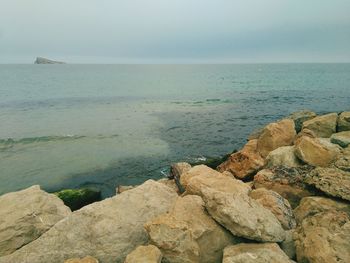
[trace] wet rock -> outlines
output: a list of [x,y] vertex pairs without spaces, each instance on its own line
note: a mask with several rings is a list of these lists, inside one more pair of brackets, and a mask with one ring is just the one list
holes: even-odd
[[296,260],[296,250],[295,243],[293,237],[293,236],[295,229],[291,229],[291,230],[286,231],[286,237],[284,241],[280,243],[280,247],[289,258],[294,260],[295,258]]
[[190,164],[185,162],[179,162],[171,165],[170,172],[170,177],[168,178],[173,179],[175,177],[179,177],[184,173],[188,171],[192,168]]
[[297,133],[301,131],[303,123],[306,121],[307,121],[316,117],[317,115],[316,113],[308,110],[302,110],[293,113],[287,118],[289,118],[293,120],[295,124],[295,129]]
[[345,131],[333,134],[332,133],[331,140],[331,141],[333,144],[337,144],[344,148],[345,148],[350,145],[350,129],[349,131]]
[[266,126],[263,131],[258,140],[257,145],[257,149],[261,156],[265,158],[270,152],[280,147],[292,145],[296,134],[295,130],[294,121],[289,119],[285,119],[275,123],[271,123]]
[[12,253],[23,246],[31,242],[39,237],[59,221],[70,215],[71,211],[63,203],[57,196],[42,191],[39,186],[32,186],[32,187],[16,192],[5,194],[0,197],[0,257]]
[[330,165],[336,158],[340,153],[340,149],[337,145],[330,143],[330,141],[326,139],[314,138],[303,136],[296,141],[295,146],[295,153],[299,159],[306,163],[310,165],[317,166],[325,167]]
[[350,112],[342,112],[339,116],[338,120],[337,129],[339,132],[344,131],[350,131]]
[[336,168],[316,168],[306,177],[305,182],[315,187],[328,195],[344,199],[350,201],[350,173],[341,170]]
[[329,138],[332,134],[336,132],[337,121],[338,117],[337,113],[331,113],[329,114],[328,114],[316,117],[303,123],[303,129],[306,128],[312,131],[316,134],[317,137]]
[[159,247],[162,252],[166,262],[177,263],[189,262],[198,263],[208,263],[221,262],[222,258],[222,251],[226,246],[237,242],[231,234],[219,225],[206,213],[203,200],[199,196],[191,195],[178,198],[173,208],[168,214],[162,215],[148,222],[145,227],[150,237],[152,243]]
[[274,214],[281,224],[284,229],[287,230],[292,229],[296,227],[296,222],[294,216],[293,211],[288,201],[281,196],[277,193],[273,191],[264,188],[260,188],[253,191],[248,195]]
[[296,167],[301,166],[302,162],[296,157],[295,152],[295,147],[293,146],[284,146],[276,149],[270,152],[266,159],[267,165],[267,167],[279,166]]
[[242,244],[235,245],[225,248],[224,253],[223,263],[292,263],[293,261],[289,259],[287,255],[282,251],[276,243],[254,244],[255,243],[247,244],[242,243]]
[[133,189],[111,198],[85,206],[81,209],[74,212],[57,223],[37,239],[8,256],[0,257],[0,263],[17,263],[22,262],[49,263],[61,263],[68,258],[82,257],[90,255],[96,258],[102,263],[122,263],[128,253],[132,251],[137,246],[146,244],[148,240],[147,234],[143,227],[146,222],[157,216],[166,212],[173,204],[177,196],[173,191],[169,191],[168,187],[152,180],[148,180],[143,184]]
[[86,188],[82,189],[65,189],[55,193],[54,194],[58,196],[64,203],[67,206],[73,211],[77,210],[85,206],[94,202],[102,200],[101,199],[101,191],[97,189],[91,189]]
[[221,172],[228,171],[233,174],[236,178],[243,179],[247,178],[253,175],[263,167],[265,163],[264,159],[260,155],[257,151],[257,140],[251,140],[244,146],[242,150],[232,154],[230,156],[226,161],[219,165],[217,169]]
[[149,246],[140,246],[138,247],[127,256],[125,261],[123,262],[126,263],[161,263],[162,258],[162,254],[161,252],[156,246],[152,245],[147,245]]
[[98,263],[100,262],[96,259],[90,256],[86,256],[88,257],[81,258],[77,258],[69,259],[63,262],[66,263]]

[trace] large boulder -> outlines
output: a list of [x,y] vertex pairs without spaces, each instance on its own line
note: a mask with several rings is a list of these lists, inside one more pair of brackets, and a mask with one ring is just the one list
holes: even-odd
[[41,236],[44,233],[59,221],[68,216],[71,212],[57,196],[42,191],[39,186],[33,186],[24,190],[10,193],[0,196],[0,256],[10,254]]
[[349,247],[350,241],[350,220],[349,215],[344,212],[333,210],[322,212],[306,217],[294,233],[294,237],[296,248],[297,260],[298,262],[321,263],[345,263],[350,262],[350,251]]
[[266,159],[267,167],[279,166],[296,167],[301,166],[302,162],[296,157],[295,152],[295,147],[293,146],[284,146],[278,148],[274,150],[269,153]]
[[72,213],[56,224],[48,231],[34,241],[18,250],[12,254],[4,257],[0,257],[0,263],[17,263],[21,262],[42,263],[62,263],[66,259],[91,255],[100,261],[100,263],[119,263],[123,262],[127,254],[133,250],[137,246],[146,244],[148,241],[148,236],[143,226],[146,222],[155,217],[168,211],[175,201],[177,194],[166,186],[152,180],[148,180],[142,185],[111,198],[86,206],[79,210]]
[[248,244],[243,243],[235,245],[225,248],[224,253],[223,263],[291,263],[295,261],[290,260],[288,256],[282,251],[276,243],[268,243],[262,244],[250,243]]
[[147,223],[145,227],[150,237],[151,242],[161,249],[165,262],[176,263],[219,263],[222,259],[222,251],[227,245],[236,243],[233,236],[219,225],[206,213],[203,201],[201,197],[193,195],[188,195],[183,197],[178,198],[173,208],[169,213],[160,216]]
[[292,145],[296,134],[294,123],[294,121],[290,119],[285,119],[275,123],[271,123],[267,125],[264,129],[262,133],[259,137],[257,144],[257,150],[260,154],[264,158],[272,151],[282,146],[287,146]]
[[315,169],[306,177],[305,182],[315,187],[328,195],[350,201],[350,172],[346,172],[336,168],[319,168],[321,167]]
[[301,160],[310,165],[317,166],[325,167],[330,165],[334,161],[341,151],[338,145],[332,144],[329,140],[320,138],[312,138],[304,136],[296,140],[295,147],[295,153]]
[[161,252],[156,246],[152,245],[147,245],[149,246],[140,246],[138,247],[127,256],[124,262],[125,263],[161,263],[162,258],[162,254]]
[[345,148],[350,145],[350,131],[345,131],[337,133],[336,133],[331,136],[331,142],[335,144],[337,144],[344,148]]
[[257,140],[251,140],[239,151],[230,155],[228,159],[216,168],[221,172],[228,171],[232,173],[236,178],[243,179],[247,178],[253,175],[264,166],[265,163],[264,160],[257,151]]
[[342,112],[339,116],[337,125],[337,129],[339,132],[344,131],[350,131],[350,112]]
[[303,197],[310,196],[316,194],[308,186],[304,181],[306,176],[314,168],[310,166],[295,167],[297,168],[285,167],[281,166],[262,170],[255,175],[254,180],[254,188],[264,188],[272,190],[276,192],[289,201],[292,207],[295,208]]
[[293,113],[287,118],[289,118],[293,120],[295,124],[295,129],[297,133],[301,131],[303,123],[306,121],[307,121],[316,117],[317,115],[316,113],[308,110],[302,110]]
[[296,222],[294,216],[293,211],[288,201],[282,197],[282,196],[275,192],[264,188],[260,188],[253,191],[248,195],[269,210],[274,214],[281,224],[284,229],[287,230],[292,229],[296,227]]
[[329,138],[332,134],[336,132],[337,121],[338,117],[337,113],[331,113],[325,115],[319,116],[304,122],[303,125],[303,129],[306,128],[312,131],[316,134],[317,137]]

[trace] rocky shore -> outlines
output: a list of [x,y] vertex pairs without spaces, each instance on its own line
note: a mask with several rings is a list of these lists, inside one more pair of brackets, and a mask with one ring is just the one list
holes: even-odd
[[334,113],[318,116],[312,111],[300,111],[254,132],[241,150],[233,153],[214,169],[202,164],[194,166],[186,163],[173,164],[170,177],[157,181],[149,180],[138,186],[119,187],[117,196],[90,204],[72,212],[57,195],[45,193],[37,186],[0,196],[0,263],[124,263],[251,263],[282,263],[286,262],[313,263],[350,263],[350,112]]

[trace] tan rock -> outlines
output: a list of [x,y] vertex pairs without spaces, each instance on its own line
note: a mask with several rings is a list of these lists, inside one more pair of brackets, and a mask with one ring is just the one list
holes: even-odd
[[176,184],[174,179],[162,178],[163,179],[159,179],[158,182],[163,184],[167,186],[172,190],[178,194],[180,194],[179,190]]
[[179,162],[171,165],[170,172],[170,178],[173,178],[177,176],[179,177],[184,173],[190,170],[191,169],[191,165],[189,163],[183,162]]
[[143,245],[148,243],[148,236],[143,226],[146,222],[159,215],[167,212],[173,204],[178,195],[172,191],[166,186],[153,180],[149,180],[136,188],[99,202],[96,202],[72,213],[68,216],[54,225],[51,229],[46,232],[34,241],[19,249],[10,255],[4,257],[0,257],[0,263],[18,263],[22,262],[43,263],[62,263],[65,259],[72,258],[83,257],[89,255],[99,259],[100,263],[122,263],[129,252],[139,245]]
[[277,148],[269,153],[266,159],[267,165],[267,167],[279,166],[296,167],[301,166],[302,162],[296,157],[295,152],[295,147],[293,146],[285,146]]
[[96,259],[90,256],[86,256],[88,257],[81,258],[77,258],[69,259],[63,262],[66,263],[98,263],[100,262]]
[[349,247],[350,241],[350,220],[348,215],[343,212],[333,210],[331,211],[321,212],[305,218],[295,232],[293,237],[295,241],[297,258],[297,262],[322,263],[345,263],[350,262],[350,251]]
[[348,147],[342,150],[341,154],[339,154],[336,158],[334,162],[334,166],[342,170],[350,172],[350,146],[348,146]]
[[292,145],[296,134],[294,123],[294,121],[289,119],[285,119],[275,123],[271,123],[265,127],[257,142],[257,149],[261,156],[265,158],[270,152],[282,146],[287,146]]
[[156,246],[152,245],[147,245],[149,246],[140,246],[138,247],[127,256],[125,261],[123,262],[126,263],[161,263],[162,258],[162,254],[161,252]]
[[330,141],[335,144],[337,144],[344,148],[345,148],[350,145],[350,129],[349,131],[345,131],[333,134],[332,135]]
[[300,132],[302,128],[303,123],[308,120],[315,118],[317,115],[316,113],[308,110],[300,110],[302,111],[298,111],[291,114],[288,118],[292,119],[294,121],[295,125],[296,132]]
[[326,139],[314,138],[303,136],[296,141],[295,148],[295,153],[299,159],[310,165],[316,166],[320,166],[325,167],[330,165],[336,158],[340,153],[340,149],[338,146],[331,143]]
[[319,168],[321,167],[315,169],[306,177],[305,182],[310,185],[312,185],[318,189],[331,196],[337,197],[346,200],[350,201],[350,173],[341,170],[336,168]]
[[296,227],[296,222],[294,216],[293,211],[288,201],[281,196],[277,193],[273,191],[264,188],[260,188],[253,191],[248,195],[274,214],[281,224],[284,229],[287,230],[292,229]]
[[222,258],[222,251],[227,245],[236,243],[233,236],[219,225],[206,213],[203,200],[199,196],[191,195],[178,198],[173,208],[168,214],[162,215],[148,222],[145,227],[150,237],[152,243],[159,247],[162,252],[166,262],[177,263],[208,263],[221,262]]
[[329,114],[328,114],[316,117],[303,123],[303,128],[307,128],[307,129],[311,130],[319,137],[329,138],[332,134],[336,132],[336,128],[338,116],[337,113],[331,113]]
[[339,132],[344,131],[349,131],[350,129],[350,112],[342,112],[339,116],[338,120],[337,129]]
[[41,190],[39,186],[32,186],[32,187],[16,192],[5,194],[0,197],[0,257],[12,253],[23,246],[31,242],[39,237],[59,221],[68,216],[71,212],[69,208],[64,205],[63,201],[53,194],[49,194]]
[[223,263],[292,263],[293,261],[289,259],[287,255],[282,251],[276,243],[255,244],[253,243],[246,244],[242,243],[242,244],[235,245],[225,248],[224,253]]
[[135,188],[136,187],[138,186],[129,185],[129,186],[118,185],[118,187],[116,189],[116,193],[119,194],[123,193],[124,192]]
[[257,140],[250,140],[243,148],[243,149],[235,153],[231,154],[227,161],[219,165],[217,169],[221,172],[228,171],[230,172],[237,178],[243,179],[253,175],[264,166],[265,163],[264,160],[257,151]]

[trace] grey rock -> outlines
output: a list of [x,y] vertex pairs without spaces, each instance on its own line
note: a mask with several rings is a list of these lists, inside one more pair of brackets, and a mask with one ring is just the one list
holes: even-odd
[[339,116],[338,120],[337,129],[339,132],[344,131],[350,131],[350,113],[349,111],[347,112],[342,112]]
[[295,124],[295,129],[297,133],[301,131],[303,123],[306,121],[307,121],[316,117],[317,115],[316,113],[308,110],[302,110],[293,113],[287,118],[289,118],[293,120]]
[[345,148],[350,145],[350,131],[343,131],[338,133],[332,134],[331,138],[331,142],[334,144],[337,144],[344,148]]

